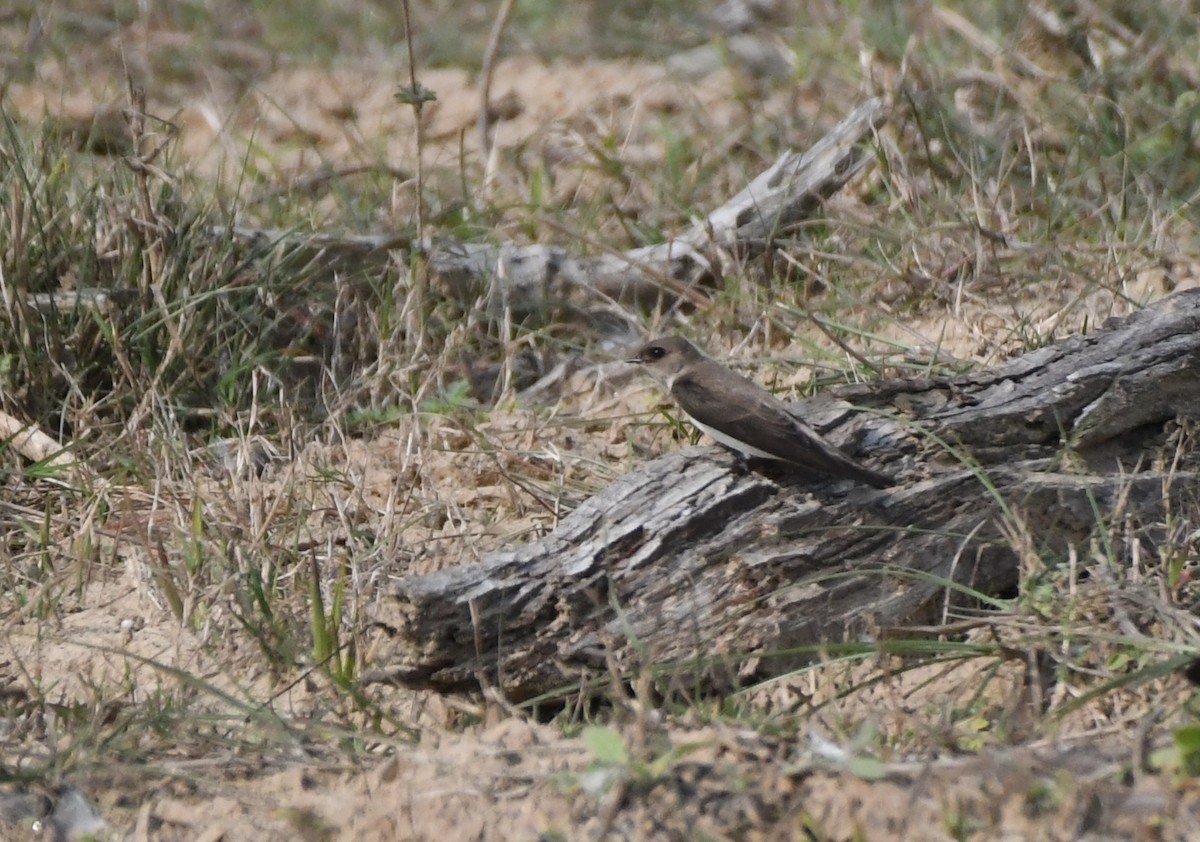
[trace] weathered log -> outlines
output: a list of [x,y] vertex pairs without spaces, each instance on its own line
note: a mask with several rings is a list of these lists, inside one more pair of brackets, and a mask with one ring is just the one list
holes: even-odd
[[688,688],[719,687],[788,670],[812,655],[813,645],[936,620],[959,582],[987,596],[1010,594],[1017,585],[1019,562],[1012,535],[1025,534],[1042,551],[1063,552],[1119,517],[1125,537],[1144,538],[1153,553],[1168,500],[1185,505],[1198,495],[1193,460],[1159,460],[1168,421],[1200,413],[1200,292],[1186,290],[1089,335],[1076,336],[994,368],[953,379],[891,381],[847,388],[797,405],[798,414],[857,458],[901,478],[898,487],[880,491],[842,481],[823,481],[756,467],[749,471],[717,447],[691,447],[649,462],[582,504],[546,538],[456,569],[401,579],[374,609],[374,627],[388,634],[366,679],[451,690],[492,684],[514,698],[530,698],[612,670],[674,664]]

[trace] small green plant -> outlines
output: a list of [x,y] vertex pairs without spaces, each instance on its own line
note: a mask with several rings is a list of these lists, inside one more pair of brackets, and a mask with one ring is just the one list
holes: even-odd
[[585,791],[594,796],[601,795],[618,782],[639,785],[649,785],[662,778],[691,753],[702,747],[703,743],[686,743],[672,747],[648,759],[638,759],[631,756],[625,744],[625,738],[620,731],[609,727],[590,725],[583,728],[580,737],[592,758],[591,769],[578,778],[578,783]]
[[452,383],[438,396],[429,398],[421,402],[419,406],[420,411],[433,415],[449,415],[458,410],[475,406],[475,402],[471,396],[471,387],[469,382],[464,379],[459,379]]
[[1191,779],[1200,777],[1200,725],[1188,725],[1174,730],[1171,744],[1154,752],[1149,759],[1151,767],[1168,773],[1182,779]]
[[314,664],[325,671],[340,685],[348,689],[352,687],[356,674],[356,653],[351,641],[344,640],[340,631],[345,604],[347,579],[345,570],[343,566],[333,584],[332,600],[327,608],[321,585],[322,579],[318,565],[314,557],[310,564],[310,596],[311,626],[313,643],[312,656]]

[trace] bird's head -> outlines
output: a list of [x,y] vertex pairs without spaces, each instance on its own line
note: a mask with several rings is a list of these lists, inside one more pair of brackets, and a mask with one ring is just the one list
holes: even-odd
[[627,362],[646,366],[649,371],[667,381],[671,381],[689,363],[703,359],[702,353],[683,337],[666,337],[647,342]]

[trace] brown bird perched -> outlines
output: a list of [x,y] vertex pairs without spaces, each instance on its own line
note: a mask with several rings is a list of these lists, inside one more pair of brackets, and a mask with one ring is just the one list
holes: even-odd
[[782,401],[756,384],[712,360],[682,337],[668,337],[647,342],[628,362],[643,365],[664,384],[681,409],[695,426],[721,444],[747,456],[778,460],[812,472],[860,481],[877,488],[885,488],[895,484],[892,478],[862,466],[823,439],[794,415]]

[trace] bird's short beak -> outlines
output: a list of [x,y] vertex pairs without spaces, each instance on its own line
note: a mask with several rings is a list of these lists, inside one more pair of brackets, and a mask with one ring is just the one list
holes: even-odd
[[642,360],[639,358],[629,358],[624,361],[631,364],[641,364]]

